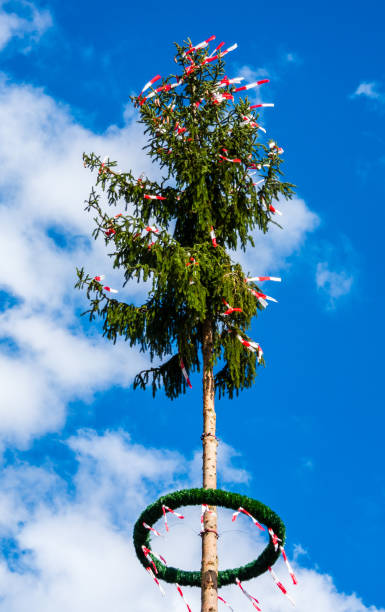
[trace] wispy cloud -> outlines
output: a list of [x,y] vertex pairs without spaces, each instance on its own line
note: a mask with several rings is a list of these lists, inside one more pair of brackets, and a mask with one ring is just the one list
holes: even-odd
[[[127,349],[124,344],[114,347],[98,336],[84,335],[77,313],[85,308],[80,295],[74,292],[75,266],[84,264],[89,273],[106,273],[109,285],[121,289],[121,279],[110,267],[103,242],[90,241],[91,219],[83,210],[93,177],[83,168],[81,157],[84,150],[97,152],[115,157],[138,173],[149,170],[150,165],[140,150],[141,134],[133,122],[120,129],[112,128],[105,134],[96,136],[75,122],[68,111],[38,89],[10,84],[3,78],[0,82],[0,160],[3,170],[0,177],[0,257],[3,262],[0,272],[0,288],[16,299],[15,305],[0,314],[0,337],[13,347],[2,350],[0,374],[2,391],[0,437],[24,446],[34,436],[60,428],[64,424],[67,402],[76,399],[90,400],[95,391],[105,389],[114,384],[129,385],[138,368],[137,359],[145,366],[144,358],[136,351]],[[136,283],[121,290],[121,297],[133,302],[140,288]],[[63,239],[64,247],[52,238],[52,230]]]
[[301,466],[303,470],[309,471],[313,471],[314,469],[314,463],[313,459],[308,457],[305,457],[301,459]]
[[334,308],[338,300],[342,297],[350,293],[354,279],[353,275],[345,269],[334,270],[330,269],[328,262],[318,262],[316,270],[316,280],[317,288],[327,296],[329,308]]
[[293,557],[296,562],[300,556],[307,556],[308,554],[301,544],[294,544]]
[[8,10],[9,1],[0,1],[0,51],[6,47],[12,40],[17,40],[21,45],[22,52],[28,52],[31,48],[31,44],[38,42],[41,37],[52,25],[52,17],[48,10],[38,10],[33,3],[26,0],[19,0],[12,3],[14,11]]
[[373,81],[371,82],[364,82],[360,83],[354,93],[350,95],[350,98],[353,99],[361,97],[372,101],[381,104],[385,104],[385,94],[380,90],[381,86],[377,82]]
[[288,52],[286,53],[285,53],[283,58],[286,63],[293,64],[302,64],[302,60],[297,53],[292,52]]

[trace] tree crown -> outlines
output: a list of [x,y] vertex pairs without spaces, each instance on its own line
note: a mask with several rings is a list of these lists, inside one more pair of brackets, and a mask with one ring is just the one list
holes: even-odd
[[147,136],[146,150],[163,175],[159,182],[143,176],[137,178],[130,172],[116,173],[116,161],[103,161],[97,154],[84,155],[84,165],[97,173],[96,185],[106,194],[109,207],[124,206],[125,212],[114,215],[102,208],[100,191],[92,190],[85,209],[95,213],[95,239],[101,235],[112,248],[113,267],[122,269],[125,283],[135,278],[140,282],[151,279],[152,285],[144,304],[139,307],[112,298],[99,280],[78,269],[77,288],[87,288],[90,320],[101,317],[105,336],[114,342],[120,336],[149,354],[150,360],[162,363],[137,374],[133,387],[152,385],[153,394],[163,385],[167,397],[175,398],[187,388],[180,361],[190,370],[199,370],[203,323],[209,321],[213,332],[212,365],[222,362],[214,380],[220,395],[226,393],[230,396],[253,383],[258,363],[263,363],[261,347],[247,339],[246,332],[257,312],[266,306],[265,297],[256,282],[246,282],[246,274],[226,250],[245,249],[248,243],[253,244],[252,232],[256,227],[266,233],[276,214],[273,204],[280,196],[291,198],[293,185],[280,180],[281,150],[275,142],[263,143],[259,138],[262,130],[247,98],[234,101],[237,91],[264,84],[265,80],[238,88],[241,78],[229,79],[225,74],[224,57],[231,49],[223,51],[220,44],[210,56],[207,43],[193,47],[189,41],[176,47],[175,61],[179,72],[162,80],[158,75],[147,84],[139,96],[132,98]]

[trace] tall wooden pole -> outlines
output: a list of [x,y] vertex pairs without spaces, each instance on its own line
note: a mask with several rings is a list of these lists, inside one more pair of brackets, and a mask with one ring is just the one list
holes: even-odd
[[[203,489],[217,489],[217,441],[216,436],[215,391],[212,360],[213,342],[212,323],[207,319],[203,325],[202,334],[203,376]],[[218,607],[217,590],[218,561],[217,552],[217,518],[216,514],[205,512],[202,532],[201,597],[201,612],[217,612]],[[210,506],[210,510],[216,511],[215,507]]]

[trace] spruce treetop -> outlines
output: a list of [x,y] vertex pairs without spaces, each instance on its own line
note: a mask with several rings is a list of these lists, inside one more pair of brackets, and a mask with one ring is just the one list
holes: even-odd
[[[94,213],[95,225],[94,238],[101,236],[112,250],[113,266],[122,270],[125,283],[135,278],[140,282],[150,279],[152,286],[144,303],[139,307],[113,298],[97,277],[90,276],[80,269],[76,286],[87,291],[90,319],[102,318],[104,335],[114,343],[119,335],[148,354],[155,367],[137,374],[133,387],[152,385],[153,394],[162,386],[168,398],[175,398],[187,388],[180,362],[190,371],[200,370],[203,324],[209,321],[213,336],[212,365],[220,364],[214,378],[220,395],[226,393],[231,397],[241,389],[251,386],[255,378],[257,365],[263,363],[262,351],[258,344],[250,342],[246,334],[253,317],[267,305],[257,282],[245,282],[246,274],[227,252],[253,244],[252,233],[255,227],[266,233],[276,214],[273,204],[280,196],[291,198],[293,186],[281,180],[281,150],[276,143],[261,136],[262,130],[247,98],[235,100],[238,90],[248,91],[239,78],[226,77],[224,56],[229,52],[220,45],[209,55],[208,44],[195,47],[188,41],[182,45],[176,44],[176,73],[163,79],[157,75],[139,95],[132,98],[147,137],[146,151],[162,174],[161,181],[154,181],[144,176],[136,177],[130,172],[116,172],[116,161],[103,161],[97,154],[84,155],[84,165],[97,173],[96,189],[92,190],[85,209]],[[105,193],[110,209],[103,210],[100,191]]]

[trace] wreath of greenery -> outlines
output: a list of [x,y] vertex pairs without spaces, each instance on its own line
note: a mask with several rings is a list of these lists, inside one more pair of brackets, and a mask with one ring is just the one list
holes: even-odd
[[[144,567],[148,567],[149,563],[142,550],[142,546],[151,548],[150,542],[151,538],[150,531],[143,526],[143,522],[151,526],[163,516],[162,505],[168,506],[174,509],[184,506],[207,504],[237,510],[242,507],[255,517],[259,522],[272,529],[284,545],[285,538],[285,527],[282,521],[269,507],[254,499],[239,494],[217,489],[184,489],[163,496],[146,508],[139,517],[134,527],[133,539],[137,557]],[[243,566],[218,572],[218,587],[234,583],[236,578],[242,581],[248,580],[258,576],[267,571],[269,567],[273,565],[280,555],[280,551],[275,549],[271,537],[269,543],[257,559]],[[170,583],[177,583],[183,586],[201,586],[201,571],[185,571],[177,568],[166,566],[154,558],[154,562],[158,571],[157,578]]]

